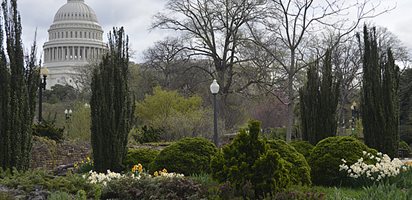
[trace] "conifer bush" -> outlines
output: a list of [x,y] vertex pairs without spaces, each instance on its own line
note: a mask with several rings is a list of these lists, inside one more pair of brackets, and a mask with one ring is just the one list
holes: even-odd
[[210,141],[204,138],[196,137],[194,138],[184,138],[174,143],[162,150],[159,154],[155,159],[150,167],[150,172],[161,170],[165,168],[166,169],[171,172],[181,173],[185,175],[190,175],[210,172],[210,165],[211,157],[216,154],[217,150],[214,144]]
[[267,141],[269,148],[280,154],[281,158],[282,158],[287,162],[291,164],[286,166],[290,167],[288,169],[290,173],[290,179],[293,184],[300,185],[311,185],[310,168],[304,156],[300,153],[292,146],[285,142],[285,141],[277,139],[278,140],[271,140]]
[[139,163],[144,166],[142,167],[148,168],[150,165],[154,160],[159,153],[160,151],[155,149],[143,148],[138,148],[136,149],[129,149],[127,153],[126,157],[124,161],[124,165],[129,169],[134,165],[135,165]]
[[290,143],[288,143],[292,146],[308,160],[312,150],[313,150],[314,146],[307,141],[293,141]]
[[[241,195],[245,198],[260,198],[265,195],[272,194],[285,188],[289,185],[290,181],[288,170],[290,164],[283,159],[281,157],[278,152],[271,150],[263,140],[259,139],[260,127],[260,122],[256,121],[251,121],[247,130],[245,129],[241,130],[232,143],[224,147],[212,160],[212,176],[221,183],[228,182],[235,188],[237,195]],[[251,188],[254,192],[254,196],[248,196],[245,193],[245,188]]]
[[320,141],[313,150],[309,159],[309,164],[311,168],[312,182],[317,185],[325,185],[329,186],[334,185],[349,185],[350,180],[345,172],[339,171],[339,167],[342,163],[342,158],[346,161],[349,166],[354,163],[363,156],[363,151],[365,151],[376,155],[377,151],[368,147],[360,141],[355,138],[348,136],[337,136],[335,137],[330,137]]

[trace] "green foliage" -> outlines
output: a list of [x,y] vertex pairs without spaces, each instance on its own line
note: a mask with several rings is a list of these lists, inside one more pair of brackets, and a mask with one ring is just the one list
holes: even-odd
[[187,98],[181,95],[176,91],[169,91],[163,90],[159,87],[155,87],[152,95],[147,95],[142,102],[137,103],[136,110],[136,115],[142,123],[156,130],[165,130],[161,137],[162,140],[174,140],[189,136],[200,136],[200,133],[205,132],[208,123],[207,112],[202,106],[202,100],[199,96],[195,96]]
[[127,151],[127,143],[128,137],[133,121],[133,109],[132,100],[130,96],[128,85],[128,74],[129,54],[128,39],[124,32],[123,28],[118,29],[114,28],[112,33],[109,34],[109,51],[104,55],[100,64],[94,69],[91,87],[92,91],[91,104],[91,140],[93,151],[93,159],[96,172],[105,172],[109,169],[116,172],[122,171],[123,167],[122,163]]
[[224,147],[212,160],[211,168],[213,177],[223,183],[228,182],[234,187],[237,195],[248,196],[244,192],[250,189],[254,191],[255,198],[261,197],[267,194],[272,194],[277,191],[279,191],[288,186],[290,181],[287,168],[288,163],[280,157],[279,153],[269,149],[269,151],[264,141],[259,139],[260,126],[260,122],[256,121],[251,121],[247,130],[243,128],[230,145],[224,146]]
[[87,173],[93,170],[94,168],[94,162],[89,158],[91,157],[86,157],[86,158],[79,162],[76,162],[74,165],[74,167],[76,171],[76,173],[83,174]]
[[400,118],[400,138],[410,144],[412,143],[412,84],[410,84],[412,81],[412,69],[408,68],[410,69],[403,69],[401,75],[400,74],[399,87],[400,112],[399,116]]
[[20,15],[17,9],[17,0],[3,0],[2,7],[3,17],[1,21],[0,42],[0,86],[1,90],[0,95],[0,168],[11,168],[15,167],[22,170],[28,169],[29,165],[32,142],[32,126],[34,115],[36,99],[36,93],[39,83],[39,71],[36,66],[36,48],[35,43],[32,47],[29,55],[25,56],[23,50],[23,46],[21,37],[22,33],[21,20]]
[[9,170],[4,171],[0,170],[0,184],[10,188],[19,189],[28,192],[34,191],[37,187],[41,186],[44,190],[53,191],[59,191],[75,195],[81,190],[84,190],[86,193],[88,198],[94,198],[98,199],[100,196],[100,189],[98,185],[90,183],[80,175],[68,173],[66,176],[53,176],[49,174],[45,171],[39,170],[28,171],[24,172],[20,172],[16,170],[11,171]]
[[53,121],[49,121],[43,120],[42,123],[36,124],[33,125],[33,135],[41,137],[46,137],[52,140],[54,140],[60,142],[64,139],[63,135],[64,131],[64,128],[60,128],[56,127]]
[[140,180],[133,179],[128,177],[115,180],[109,182],[102,192],[102,199],[123,199],[127,200],[138,199],[168,199],[172,200],[191,199],[205,199],[206,197],[205,191],[208,191],[198,183],[190,179],[186,178],[163,178],[161,177],[151,178],[143,176]]
[[51,200],[71,200],[73,199],[71,195],[65,192],[57,191],[52,193],[48,196],[47,200],[48,199]]
[[312,149],[313,151],[314,146],[307,141],[293,141],[289,144],[292,146],[296,149],[296,151],[300,153],[307,159],[309,159]]
[[150,171],[152,172],[164,169],[164,168],[171,172],[182,173],[186,175],[197,174],[205,172],[206,173],[210,172],[210,165],[211,157],[215,155],[217,150],[214,144],[210,141],[206,139],[202,138],[184,138],[174,143],[162,150],[159,154],[155,159],[152,166],[150,166]]
[[136,128],[132,130],[133,134],[132,132],[133,139],[139,143],[142,143],[159,142],[162,135],[164,136],[165,131],[162,129],[158,129],[144,125],[140,128]]
[[288,164],[287,169],[289,172],[290,179],[292,184],[299,185],[311,185],[310,168],[304,156],[297,151],[294,147],[282,140],[270,140],[266,142],[268,143],[269,148],[280,154],[281,158],[285,160]]
[[74,101],[78,95],[78,92],[72,86],[68,85],[63,85],[57,84],[53,86],[52,85],[51,90],[45,90],[43,94],[43,101],[46,102],[53,104],[57,103],[58,102],[63,102]]
[[374,154],[378,153],[374,150],[369,148],[364,144],[358,140],[352,137],[346,136],[336,136],[327,138],[319,142],[312,151],[308,162],[311,168],[312,182],[318,185],[349,185],[351,179],[348,178],[346,173],[339,171],[339,167],[342,163],[342,159],[347,160],[347,165],[351,165],[356,162],[359,158],[363,156],[363,151],[369,152]]
[[412,190],[412,167],[409,166],[407,170],[401,172],[398,176],[391,180],[394,180],[393,184],[396,184],[397,187],[403,189],[408,189]]
[[409,145],[404,141],[400,141],[399,144],[399,150],[402,150],[406,152],[408,156],[410,153],[411,155],[411,149]]
[[391,157],[397,157],[398,152],[399,138],[398,126],[399,120],[399,98],[398,94],[399,78],[399,69],[395,63],[391,49],[385,50],[386,54],[380,54],[381,50],[378,49],[379,41],[377,41],[376,31],[374,27],[370,32],[365,24],[364,31],[363,73],[362,90],[361,113],[364,130],[364,141],[368,146],[388,155]]
[[364,188],[365,192],[360,198],[360,199],[365,200],[389,200],[387,199],[396,200],[408,200],[412,199],[412,191],[410,188],[406,190],[401,189],[396,187],[396,185],[392,184],[378,184],[380,185],[375,185]]
[[73,110],[72,117],[68,120],[66,120],[66,130],[67,130],[66,134],[66,138],[73,140],[85,141],[89,142],[91,139],[91,112],[90,107],[89,105],[84,103],[85,102],[79,102],[74,105]]
[[124,165],[129,169],[134,165],[139,164],[139,163],[143,165],[143,167],[147,169],[154,160],[159,153],[159,151],[155,149],[143,148],[140,148],[136,149],[129,149],[127,153],[126,157],[124,161]]
[[301,111],[300,111],[302,127],[303,139],[309,141],[312,145],[316,145],[321,140],[328,137],[336,135],[337,128],[336,113],[339,96],[339,90],[340,80],[334,79],[332,73],[331,52],[328,50],[325,55],[324,62],[322,68],[322,75],[320,79],[318,70],[319,66],[318,62],[310,66],[307,72],[307,82],[304,87],[299,90]]

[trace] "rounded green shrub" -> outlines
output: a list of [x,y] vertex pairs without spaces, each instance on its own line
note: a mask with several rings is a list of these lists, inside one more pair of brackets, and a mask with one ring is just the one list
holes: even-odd
[[165,168],[170,172],[182,173],[186,175],[198,174],[203,173],[210,173],[210,163],[211,157],[216,154],[217,150],[214,144],[208,140],[204,138],[200,138],[184,138],[170,145],[161,151],[154,161],[150,167],[150,172],[161,170]]
[[308,160],[312,150],[313,150],[314,146],[307,141],[293,141],[289,143],[292,146]]
[[263,140],[259,139],[260,127],[260,122],[256,121],[251,121],[247,131],[246,129],[240,130],[240,132],[231,143],[223,147],[221,151],[212,159],[212,176],[220,182],[222,183],[229,182],[235,190],[235,194],[252,199],[260,198],[268,194],[272,194],[285,188],[289,185],[290,181],[288,168],[290,168],[289,163],[282,159],[278,152],[268,148],[268,146]]
[[411,154],[411,149],[409,145],[404,141],[400,141],[399,144],[399,150],[405,151],[405,153],[408,154],[403,156],[409,156],[407,155]]
[[342,163],[342,159],[346,160],[348,166],[356,162],[359,158],[363,156],[363,151],[369,152],[374,154],[378,153],[375,150],[368,147],[360,141],[355,138],[348,136],[337,136],[335,137],[331,137],[321,140],[313,149],[309,159],[309,164],[311,168],[312,182],[318,185],[350,185],[350,180],[345,172],[339,171],[339,167]]
[[267,143],[270,149],[271,149],[280,154],[281,158],[283,158],[286,162],[290,163],[289,168],[288,167],[291,183],[292,183],[296,185],[311,185],[310,168],[304,156],[300,153],[292,146],[285,142],[285,141],[277,139],[278,140],[268,140]]
[[154,160],[159,153],[160,151],[155,149],[143,148],[139,148],[135,149],[128,149],[128,151],[126,157],[123,162],[124,165],[129,169],[134,165],[141,163],[144,168],[148,169],[150,165]]

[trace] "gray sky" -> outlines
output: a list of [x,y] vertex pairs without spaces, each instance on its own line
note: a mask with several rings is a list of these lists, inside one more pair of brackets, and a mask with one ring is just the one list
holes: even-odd
[[[135,54],[131,60],[142,61],[142,51],[151,46],[156,41],[165,37],[168,33],[159,31],[148,31],[149,27],[152,21],[152,16],[163,9],[166,1],[167,0],[86,0],[84,1],[96,12],[99,22],[106,34],[115,26],[124,26],[126,33],[129,35],[131,47]],[[47,40],[47,31],[53,20],[55,14],[59,8],[67,2],[67,0],[18,0],[18,8],[22,16],[23,36],[23,41],[27,49],[34,39],[34,33],[37,26],[37,41],[39,45],[39,51],[41,52],[43,43]],[[396,2],[396,8],[389,13],[384,14],[376,18],[371,20],[375,25],[386,27],[390,31],[399,37],[406,47],[412,50],[412,12],[412,0],[391,0],[392,3]]]

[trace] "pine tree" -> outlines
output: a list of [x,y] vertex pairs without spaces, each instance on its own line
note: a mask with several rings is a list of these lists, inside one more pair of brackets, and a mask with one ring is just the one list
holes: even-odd
[[299,90],[300,98],[301,115],[302,125],[303,139],[308,141],[314,145],[319,141],[327,137],[336,135],[337,127],[336,111],[338,102],[340,81],[333,78],[332,71],[331,56],[330,51],[326,51],[322,69],[322,77],[320,81],[318,70],[319,66],[318,62],[316,62],[309,67],[307,74],[307,82],[305,86]]
[[129,58],[128,39],[124,32],[123,28],[118,29],[114,28],[112,33],[109,34],[109,50],[103,57],[101,63],[94,69],[91,87],[92,88],[91,109],[92,124],[91,129],[92,135],[91,139],[93,151],[94,166],[96,171],[100,172],[104,172],[109,169],[113,171],[122,171],[122,162],[126,153],[127,137],[130,130],[133,117],[133,110],[132,101],[129,94],[128,81],[129,72],[128,71]]
[[[33,46],[30,55],[26,56],[26,63],[22,47],[21,36],[22,32],[20,15],[17,10],[17,4],[16,0],[9,2],[5,0],[2,4],[3,20],[2,25],[0,25],[0,86],[1,90],[0,95],[0,167],[6,169],[15,167],[20,170],[24,170],[29,167],[32,131],[31,128],[34,116],[36,93],[40,79],[38,71],[35,66],[35,43]],[[4,38],[6,41],[6,48],[4,48]]]
[[374,27],[370,33],[365,25],[364,30],[364,41],[362,95],[361,109],[362,121],[364,129],[364,138],[367,145],[380,151],[387,154],[392,157],[396,157],[399,144],[399,134],[398,130],[399,112],[399,99],[398,95],[399,77],[399,69],[395,64],[391,49],[387,50],[386,55],[380,55],[377,41],[375,28]]

